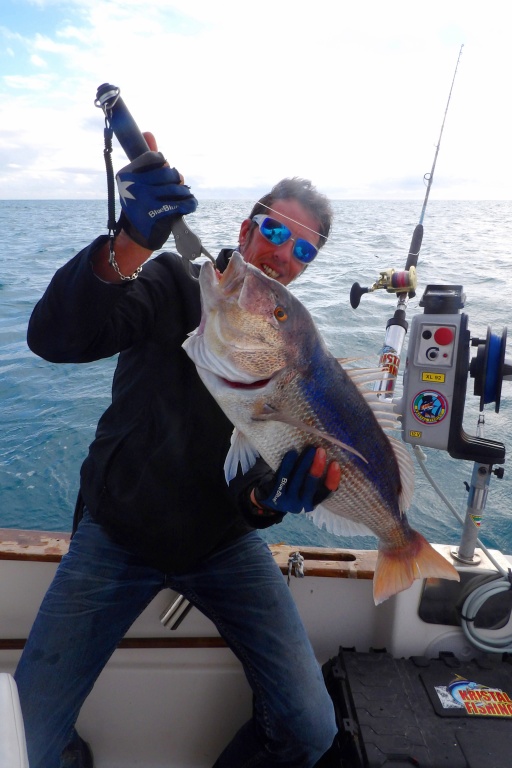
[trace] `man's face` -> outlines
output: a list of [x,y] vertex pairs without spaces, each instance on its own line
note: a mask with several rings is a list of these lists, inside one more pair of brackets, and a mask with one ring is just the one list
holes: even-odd
[[[295,279],[304,269],[305,265],[293,256],[294,243],[291,239],[279,246],[270,242],[260,233],[259,228],[249,219],[245,219],[241,226],[239,241],[239,249],[245,261],[260,269],[266,274],[283,284],[287,285]],[[267,212],[270,217],[283,222],[292,231],[292,238],[302,238],[310,242],[317,247],[321,238],[314,233],[319,231],[320,223],[311,213],[295,200],[276,200],[272,205],[272,209]]]

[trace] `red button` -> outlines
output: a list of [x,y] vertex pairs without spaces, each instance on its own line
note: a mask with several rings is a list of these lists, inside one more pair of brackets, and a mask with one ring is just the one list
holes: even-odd
[[452,343],[454,338],[454,334],[453,330],[447,327],[441,327],[436,330],[434,334],[434,339],[437,344],[441,346],[446,346]]

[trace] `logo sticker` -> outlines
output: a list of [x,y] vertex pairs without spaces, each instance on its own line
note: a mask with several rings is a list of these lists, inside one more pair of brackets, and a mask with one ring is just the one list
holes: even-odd
[[382,349],[379,362],[379,366],[396,378],[398,374],[400,359],[395,349],[390,346],[386,346]]
[[499,688],[491,688],[458,676],[447,686],[434,686],[443,709],[456,709],[465,710],[465,714],[488,717],[503,717],[512,718],[512,701],[508,694]]
[[448,404],[446,398],[440,393],[434,390],[424,390],[416,395],[412,404],[412,412],[415,418],[423,424],[436,424],[441,422],[447,414],[448,410]]

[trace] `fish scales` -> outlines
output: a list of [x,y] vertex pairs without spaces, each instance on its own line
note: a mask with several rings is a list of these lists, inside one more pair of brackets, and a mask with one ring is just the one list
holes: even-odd
[[[338,461],[345,459],[366,475],[368,479],[378,490],[380,496],[398,513],[396,502],[401,486],[398,464],[388,437],[379,426],[372,410],[361,395],[359,390],[340,365],[327,350],[319,348],[313,356],[308,372],[300,381],[300,386],[317,416],[320,429],[344,443],[356,449],[366,459],[366,463],[353,454],[348,454],[340,449],[336,451]],[[359,427],[356,431],[350,425],[354,420]]]
[[[392,514],[400,515],[396,501],[399,489],[396,485],[398,470],[391,447],[382,432],[381,441],[384,451],[379,460],[381,485],[367,478],[372,474],[373,466],[339,448],[326,439],[318,438],[312,441],[317,445],[325,448],[329,460],[337,460],[340,464],[343,476],[339,488],[322,506],[340,515],[349,516],[371,528],[382,523],[382,511],[385,507],[381,488],[385,487],[386,495],[391,496],[394,490],[395,503]],[[292,416],[298,421],[334,436],[343,442],[349,442],[350,437],[343,428],[340,410],[333,410],[332,403],[321,410],[317,408],[317,399],[304,396],[305,378],[297,375],[287,386],[286,401],[293,404]],[[284,453],[292,446],[300,450],[312,442],[311,434],[278,422],[275,429],[270,432],[263,426],[253,433],[252,441],[257,450],[273,469],[277,469]],[[360,424],[364,418],[370,420],[374,418],[368,406],[358,408],[356,414],[348,408],[347,418],[358,418]],[[367,446],[359,439],[354,446],[366,456],[375,454],[375,446]],[[281,413],[280,401],[270,398],[270,404]],[[235,424],[241,431],[247,430],[248,424],[241,421]],[[389,528],[394,530],[397,521],[389,521]],[[331,385],[332,395],[341,389]],[[354,385],[345,377],[348,390]],[[328,418],[322,419],[322,411]],[[345,400],[341,394],[339,399]]]

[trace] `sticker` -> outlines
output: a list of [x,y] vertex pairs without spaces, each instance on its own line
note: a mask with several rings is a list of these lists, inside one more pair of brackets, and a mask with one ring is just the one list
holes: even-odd
[[503,717],[512,718],[512,701],[508,694],[499,688],[492,688],[463,678],[457,675],[455,679],[447,686],[434,686],[443,709],[452,709],[465,710],[465,714],[487,717]]
[[382,352],[379,362],[379,366],[390,373],[395,379],[398,375],[400,361],[400,357],[396,354],[395,350],[390,347],[385,347]]
[[422,381],[441,384],[445,382],[446,377],[444,373],[429,372],[423,371],[421,377]]
[[416,395],[412,404],[412,413],[417,420],[424,424],[438,424],[444,419],[448,411],[448,404],[446,398],[441,394],[433,390],[424,390]]

